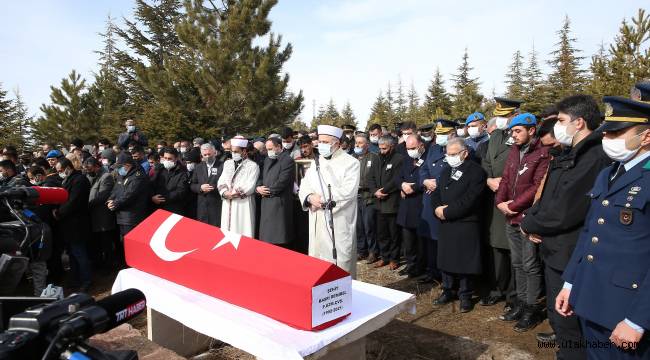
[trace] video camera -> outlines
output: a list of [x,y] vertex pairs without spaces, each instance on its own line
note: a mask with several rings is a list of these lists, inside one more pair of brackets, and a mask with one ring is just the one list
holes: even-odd
[[86,341],[90,336],[108,331],[134,318],[146,309],[146,300],[144,294],[136,289],[129,289],[96,301],[88,294],[74,294],[60,301],[33,306],[10,318],[8,328],[4,333],[0,333],[0,359],[37,359],[114,360],[138,360],[137,353],[130,350],[106,352],[90,346]]
[[0,187],[0,295],[13,295],[16,287],[22,278],[30,260],[47,260],[50,252],[51,229],[33,211],[35,205],[61,204],[67,201],[68,195],[67,190],[60,188],[36,187],[27,187],[21,186],[9,187]]

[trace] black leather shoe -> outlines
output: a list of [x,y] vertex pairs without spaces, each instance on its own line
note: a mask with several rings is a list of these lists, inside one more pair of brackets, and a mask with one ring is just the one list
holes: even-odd
[[461,299],[460,302],[460,312],[462,313],[466,313],[471,311],[474,307],[474,305],[471,299]]
[[454,297],[452,293],[448,291],[443,291],[442,293],[437,299],[433,301],[433,305],[444,305],[449,303],[453,301]]
[[504,298],[503,296],[491,295],[480,298],[479,305],[484,306],[492,306],[503,300]]
[[522,318],[522,317],[524,313],[524,306],[521,302],[517,301],[511,309],[499,317],[500,320],[508,322],[512,322],[517,321]]
[[505,313],[510,311],[514,307],[514,303],[511,301],[506,300],[506,302],[504,306],[503,311]]
[[524,312],[522,316],[514,326],[514,330],[518,332],[525,332],[532,329],[542,322],[542,317],[537,305],[525,305]]
[[538,333],[536,334],[536,338],[539,342],[548,343],[555,342],[556,340],[556,335],[553,331],[552,333]]

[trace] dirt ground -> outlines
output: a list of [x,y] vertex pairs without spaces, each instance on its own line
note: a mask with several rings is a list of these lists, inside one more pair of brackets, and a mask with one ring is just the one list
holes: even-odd
[[[440,294],[440,288],[429,285],[420,285],[414,280],[401,276],[385,267],[380,269],[375,269],[361,261],[358,265],[358,279],[367,282],[415,294],[417,298],[417,312],[414,316],[404,312],[385,327],[369,335],[367,345],[367,360],[402,360],[509,359],[516,360],[523,359],[554,359],[554,349],[539,348],[534,333],[551,331],[547,321],[529,332],[519,333],[512,330],[513,324],[500,321],[497,317],[502,313],[503,303],[490,307],[477,306],[469,313],[459,313],[458,301],[444,306],[433,306],[432,301]],[[251,355],[223,343],[215,342],[211,351],[194,357],[195,360],[208,360],[255,359]],[[109,295],[113,277],[105,276],[90,290],[96,297]],[[146,318],[142,316],[131,323],[146,337]]]

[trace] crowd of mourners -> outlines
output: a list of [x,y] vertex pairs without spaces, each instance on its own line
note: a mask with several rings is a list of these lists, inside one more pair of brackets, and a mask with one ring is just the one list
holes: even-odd
[[[618,345],[628,342],[637,344],[636,350],[613,348],[609,356],[648,356],[648,339],[642,335],[650,326],[650,160],[650,83],[638,83],[631,98],[605,97],[601,105],[589,95],[573,95],[549,106],[542,114],[520,112],[521,100],[496,98],[496,108],[490,117],[476,111],[463,119],[438,119],[422,127],[407,121],[391,129],[376,123],[359,132],[353,125],[344,126],[335,146],[359,161],[355,259],[373,268],[387,268],[420,283],[440,286],[440,294],[432,303],[440,307],[459,299],[460,312],[472,311],[476,303],[482,306],[503,305],[502,322],[512,322],[514,331],[526,332],[548,318],[554,332],[537,334],[539,340],[560,343],[558,358],[586,358],[590,346],[570,346],[603,339]],[[32,257],[31,276],[36,296],[48,283],[63,284],[71,290],[87,291],[97,274],[110,273],[125,267],[124,236],[156,209],[162,209],[296,251],[307,253],[309,234],[307,213],[298,196],[301,181],[314,159],[332,157],[332,143],[319,142],[318,131],[295,131],[287,127],[258,137],[234,136],[207,140],[200,138],[152,143],[130,118],[115,143],[106,138],[91,144],[73,138],[69,144],[43,144],[37,151],[20,153],[12,146],[4,146],[0,163],[0,185],[63,187],[70,195],[64,204],[38,206],[34,213],[51,228],[52,241]]]

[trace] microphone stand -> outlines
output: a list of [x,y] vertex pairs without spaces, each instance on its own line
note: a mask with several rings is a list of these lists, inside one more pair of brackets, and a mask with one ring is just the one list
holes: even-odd
[[[332,256],[335,263],[338,267],[337,256],[333,218],[333,209],[336,204],[332,198],[331,188],[331,184],[327,184],[328,188],[329,196],[329,200],[323,205],[322,209],[325,211],[324,216],[329,225],[329,229],[328,234],[330,237],[332,244]],[[319,155],[315,157],[316,170],[319,178],[319,184],[324,198],[325,195],[323,184],[324,181],[320,170]],[[329,220],[327,216],[329,210]]]

